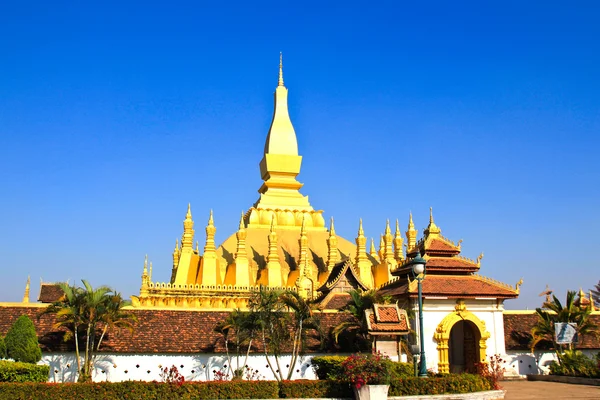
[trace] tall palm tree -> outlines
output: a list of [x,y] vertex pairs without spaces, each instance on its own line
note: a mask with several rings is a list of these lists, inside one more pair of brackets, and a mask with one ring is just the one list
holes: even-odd
[[[545,309],[540,308],[536,308],[536,312],[539,318],[538,322],[534,326],[531,331],[532,337],[531,347],[532,351],[540,342],[545,341],[552,343],[560,362],[563,346],[555,342],[555,323],[574,323],[576,327],[576,332],[581,339],[587,336],[599,334],[598,326],[592,322],[589,318],[592,312],[591,307],[580,307],[575,305],[576,295],[576,291],[568,291],[564,307],[558,298],[554,295],[551,302],[544,303]],[[572,350],[572,344],[568,344],[568,349]]]
[[[96,352],[100,349],[100,345],[108,331],[113,328],[125,328],[131,330],[136,319],[134,315],[124,312],[123,307],[129,303],[122,299],[121,295],[113,291],[109,287],[103,286],[94,289],[86,280],[82,280],[83,287],[71,286],[64,284],[59,284],[65,295],[58,301],[50,305],[40,314],[56,314],[56,319],[54,325],[55,329],[64,328],[66,332],[64,338],[66,342],[74,337],[78,371],[78,381],[83,382],[91,381],[92,375],[92,370]],[[83,366],[81,362],[80,335],[85,337]],[[100,337],[96,345],[96,335],[101,328]]]

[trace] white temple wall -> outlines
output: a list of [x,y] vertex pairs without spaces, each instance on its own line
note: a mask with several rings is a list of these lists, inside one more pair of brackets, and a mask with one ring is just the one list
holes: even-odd
[[[532,352],[525,350],[509,350],[506,355],[505,375],[519,375],[524,376],[530,374],[549,374],[549,366],[552,361],[557,361],[555,352],[551,350],[536,351]],[[586,355],[587,357],[592,358],[598,353],[598,350],[582,350],[582,353]]]
[[[96,358],[93,373],[93,381],[98,382],[106,381],[115,382],[131,380],[136,381],[161,381],[160,373],[162,368],[176,366],[186,381],[206,381],[215,379],[215,372],[220,370],[225,372],[224,365],[229,364],[225,354],[151,354],[103,353]],[[39,364],[45,364],[50,366],[49,382],[76,382],[76,359],[74,353],[43,353],[42,358]],[[312,357],[325,354],[312,354],[298,358],[292,379],[317,379],[311,364]],[[275,379],[272,372],[268,366],[264,355],[249,355],[247,366],[258,373],[259,380],[271,380]],[[292,356],[281,356],[280,363],[285,372]],[[233,368],[237,367],[236,357],[232,357]],[[244,357],[240,357],[240,364],[244,363]],[[271,361],[273,364],[275,358],[271,357]]]

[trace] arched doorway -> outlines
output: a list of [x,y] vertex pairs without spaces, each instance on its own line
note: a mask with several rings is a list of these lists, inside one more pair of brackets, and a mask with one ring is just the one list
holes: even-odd
[[455,351],[455,355],[452,355],[453,364],[459,368],[462,364],[466,370],[473,367],[475,363],[485,361],[487,348],[487,339],[490,338],[490,334],[486,329],[485,323],[467,309],[463,301],[459,300],[455,307],[455,311],[448,314],[440,323],[436,329],[434,337],[437,342],[438,358],[438,373],[450,373],[451,359],[451,351]]
[[462,320],[457,322],[452,326],[448,343],[449,347],[448,351],[449,355],[449,367],[450,373],[461,373],[465,372],[472,373],[476,373],[476,365],[479,361],[479,353],[480,355],[479,343],[481,335],[477,326],[470,321]]

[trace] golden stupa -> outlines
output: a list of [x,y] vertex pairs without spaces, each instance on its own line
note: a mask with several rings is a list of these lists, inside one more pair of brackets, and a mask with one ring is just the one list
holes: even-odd
[[[251,293],[261,288],[297,290],[304,297],[315,299],[326,290],[326,284],[334,267],[341,263],[350,264],[350,269],[363,288],[376,288],[390,281],[392,271],[404,260],[403,240],[396,221],[396,235],[392,235],[388,220],[378,253],[372,240],[369,252],[366,247],[366,241],[360,220],[358,234],[354,243],[336,235],[332,218],[328,229],[323,218],[323,211],[314,209],[306,196],[298,191],[303,185],[295,179],[301,170],[302,157],[298,153],[297,138],[289,116],[287,103],[288,91],[284,85],[282,65],[280,57],[278,86],[275,91],[273,119],[268,133],[260,166],[263,183],[259,190],[260,196],[254,205],[241,216],[238,230],[217,247],[214,241],[216,228],[212,210],[206,228],[206,238],[203,252],[194,247],[194,226],[190,204],[186,213],[182,238],[175,245],[170,283],[151,283],[152,266],[145,261],[140,296],[132,296],[135,307],[168,307],[209,309],[245,308]],[[409,226],[408,241],[415,243],[416,231]]]

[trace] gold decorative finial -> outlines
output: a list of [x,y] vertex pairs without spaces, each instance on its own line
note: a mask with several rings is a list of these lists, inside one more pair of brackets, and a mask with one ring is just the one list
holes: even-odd
[[188,206],[186,215],[186,219],[190,219],[192,218],[191,209],[191,203],[188,203]]
[[195,247],[196,252],[199,252],[199,243],[200,242],[196,241],[196,249]]
[[387,235],[390,234],[391,236],[391,231],[390,226],[389,219],[387,219],[386,222],[385,234]]
[[336,235],[334,225],[334,219],[335,218],[331,217],[330,230],[330,236],[334,236]]
[[152,279],[152,275],[153,267],[151,260],[149,264],[149,269],[148,278],[151,282]]
[[362,222],[362,218],[360,218],[359,221],[359,228],[358,233],[359,237],[365,236],[364,235],[364,234]]
[[409,220],[408,229],[411,230],[411,229],[414,230],[415,228],[413,221],[413,219],[412,212],[409,212]]
[[29,303],[30,293],[30,276],[28,276],[25,289],[23,298],[22,302],[25,303]]
[[378,255],[375,247],[374,240],[375,239],[371,238],[370,250],[369,254],[373,257],[375,258],[379,256]]
[[437,225],[435,224],[433,216],[432,207],[430,207],[430,219],[428,227],[425,230],[425,234],[428,235],[436,235],[441,233],[441,231]]
[[523,282],[523,278],[522,278],[516,283],[515,288],[515,290],[518,295],[520,292],[520,286],[522,286]]
[[244,221],[244,213],[242,210],[240,221],[239,228],[240,230],[245,228]]
[[279,73],[278,86],[284,86],[283,74],[282,67],[282,54],[280,51]]
[[480,266],[482,258],[484,257],[484,253],[482,251],[479,256],[477,258],[477,265]]
[[148,265],[148,257],[146,253],[145,257],[143,269],[143,275],[147,275],[148,271],[147,269]]
[[210,225],[214,225],[213,215],[213,211],[211,208],[210,212],[208,224]]

